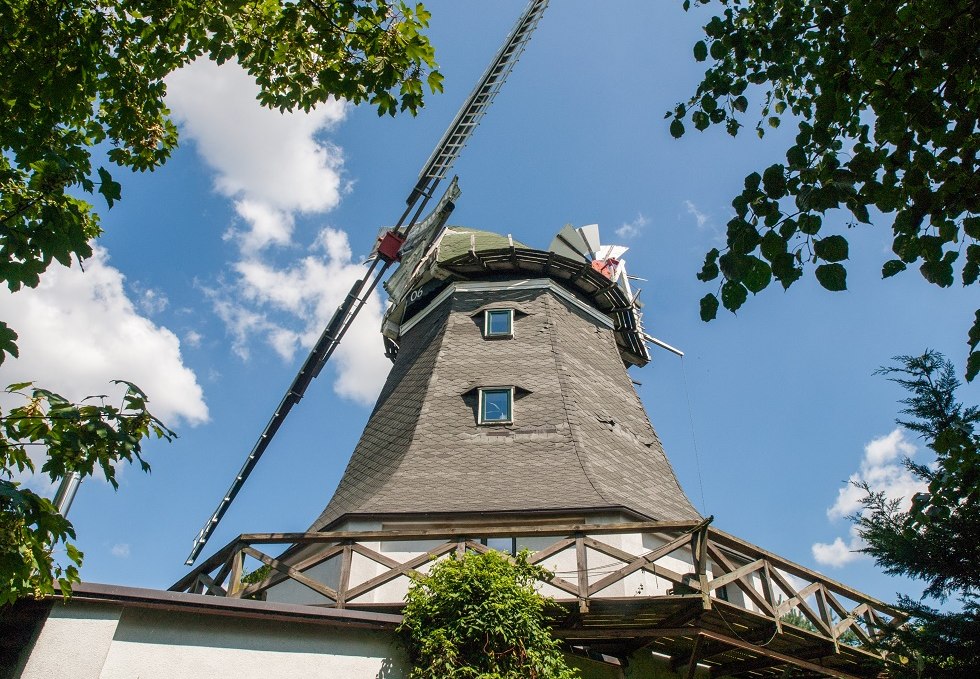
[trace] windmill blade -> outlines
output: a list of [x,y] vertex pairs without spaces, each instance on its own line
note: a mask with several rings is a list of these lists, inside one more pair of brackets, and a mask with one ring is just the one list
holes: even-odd
[[587,250],[594,259],[601,246],[598,224],[589,224],[575,229],[580,235],[582,239],[586,244]]
[[592,260],[588,245],[578,230],[570,225],[565,225],[556,235],[548,249],[560,255],[572,259],[581,259],[587,262]]
[[[382,239],[394,245],[394,251],[386,254],[381,247],[363,277],[354,284],[345,300],[332,317],[249,454],[238,474],[195,540],[185,564],[192,566],[293,406],[301,400],[310,383],[320,372],[333,353],[361,309],[381,281],[389,267],[398,259],[400,247],[404,244],[441,179],[445,177],[519,58],[548,5],[548,0],[531,0],[491,63],[443,136],[420,173],[420,178],[406,201],[407,206],[397,223]],[[426,249],[433,236],[426,234],[422,242],[413,243],[412,248]]]
[[472,132],[478,125],[522,53],[548,5],[548,0],[531,0],[502,46],[446,131],[420,173],[420,180],[416,190],[427,180],[445,178]]
[[602,245],[595,253],[596,259],[621,259],[623,255],[629,249],[627,246],[609,245]]
[[375,260],[364,276],[353,284],[343,303],[335,312],[297,374],[245,460],[241,468],[215,510],[195,539],[185,565],[192,565],[214,531],[291,410],[303,397],[312,380],[318,375],[348,329],[362,306],[373,292],[389,263],[385,263],[378,269],[377,264],[379,260]]

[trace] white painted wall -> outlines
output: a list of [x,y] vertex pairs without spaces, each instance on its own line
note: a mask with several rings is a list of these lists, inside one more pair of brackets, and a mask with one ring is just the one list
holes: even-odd
[[22,679],[307,679],[320,678],[401,679],[407,675],[406,659],[393,634],[368,630],[342,630],[322,625],[239,618],[75,602],[65,607],[56,607],[44,625],[28,659]]
[[21,679],[95,679],[99,677],[118,625],[122,609],[114,606],[57,603],[53,607],[40,632],[21,675]]

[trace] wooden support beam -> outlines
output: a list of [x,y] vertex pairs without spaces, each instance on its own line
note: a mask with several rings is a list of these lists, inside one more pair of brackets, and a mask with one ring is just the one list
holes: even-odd
[[[745,576],[760,569],[764,571],[767,563],[764,559],[757,560],[739,569],[735,566],[721,550],[709,543],[707,547],[709,555],[719,568],[726,571],[726,575],[711,581],[708,585],[713,589],[717,587],[715,583],[721,581],[725,584],[734,581],[742,592],[765,614],[775,617],[775,610],[768,600],[771,596],[771,592],[766,593],[767,585],[764,572],[760,574],[760,579],[763,583],[763,595],[760,596],[753,586],[751,582],[746,580]],[[730,578],[725,581],[721,578]]]
[[[744,660],[734,661],[725,665],[720,665],[712,669],[711,676],[732,676],[748,672],[756,672],[787,664],[785,661],[769,657],[764,657],[751,660]],[[815,661],[820,661],[824,658],[833,655],[833,653],[827,653],[822,650],[813,650],[803,653],[798,653],[794,656],[802,660]]]
[[712,541],[719,545],[727,547],[752,558],[764,557],[769,561],[773,568],[777,568],[791,575],[807,581],[822,581],[829,590],[856,601],[865,602],[872,606],[878,611],[891,615],[902,615],[904,611],[852,588],[815,571],[789,561],[773,553],[711,526],[709,530]]
[[696,669],[698,660],[701,656],[702,648],[704,644],[705,636],[699,633],[696,638],[687,663],[687,670],[685,676],[686,679],[694,679]]
[[208,594],[219,596],[228,596],[227,591],[219,585],[210,577],[205,573],[200,573],[198,577],[199,583],[206,589]]
[[348,603],[368,592],[402,575],[409,573],[419,566],[450,552],[457,548],[456,541],[444,543],[438,547],[397,566],[392,568],[388,571],[366,581],[348,591],[346,597]]
[[239,546],[232,552],[231,561],[229,581],[227,589],[227,596],[231,598],[238,598],[243,587],[241,580],[243,573],[243,548]]
[[710,611],[711,605],[710,592],[708,588],[707,573],[707,548],[708,534],[707,532],[708,524],[704,523],[699,529],[693,532],[691,538],[691,546],[698,579],[698,588],[701,592],[703,608]]
[[[609,545],[589,537],[586,537],[584,541],[587,546],[601,553],[618,559],[626,563],[631,563],[635,560],[641,557]],[[675,584],[686,584],[683,579],[683,575],[661,565],[645,562],[639,567]],[[686,540],[686,536],[683,535],[679,538],[675,538],[681,541],[681,547]]]
[[[340,545],[335,545],[325,550],[310,556],[298,562],[288,564],[297,571],[303,572],[325,561],[342,552],[344,546]],[[248,585],[241,593],[241,597],[248,597],[263,591],[289,577],[278,570],[274,570],[274,572],[260,582]]]
[[387,556],[382,553],[366,547],[356,542],[351,545],[353,551],[375,562],[390,568],[394,568],[399,566],[400,562]]
[[[629,534],[645,533],[656,534],[690,530],[699,526],[701,522],[693,521],[656,522],[655,521],[607,524],[578,524],[522,526],[499,526],[451,528],[399,529],[372,531],[348,531],[281,533],[256,533],[240,535],[240,541],[249,544],[275,543],[296,544],[328,542],[336,542],[351,539],[367,542],[382,540],[386,541],[440,539],[448,540],[460,536],[470,536],[477,532],[482,537],[513,537],[568,536],[577,533],[594,535],[624,533]],[[212,563],[211,569],[218,565],[219,561]],[[224,549],[231,551],[232,544]]]
[[827,676],[835,677],[839,679],[860,679],[856,676],[833,668],[827,667],[796,657],[775,651],[765,647],[749,643],[736,638],[705,630],[700,633],[707,638],[747,651],[810,671]]
[[346,596],[349,588],[353,553],[353,549],[349,543],[343,546],[341,558],[341,570],[338,585],[338,595],[336,601],[337,608],[344,608],[346,604]]
[[811,583],[798,592],[794,588],[776,569],[770,569],[770,575],[779,586],[790,598],[781,604],[777,605],[776,610],[777,617],[780,618],[794,607],[798,608],[803,615],[821,632],[829,638],[833,638],[834,634],[830,628],[810,607],[805,600],[809,595],[815,593],[821,586],[820,581]]
[[699,595],[686,604],[679,610],[666,618],[655,626],[654,630],[660,629],[677,628],[683,627],[690,622],[699,618],[704,612]]
[[574,545],[576,541],[575,538],[564,538],[554,543],[548,547],[532,554],[528,562],[532,564],[537,564],[554,555]]
[[588,613],[589,609],[589,605],[588,600],[590,592],[589,588],[588,571],[587,551],[584,541],[584,535],[579,535],[575,537],[576,559],[576,566],[578,578],[578,590],[577,594],[579,601],[579,609],[580,613]]
[[821,584],[815,595],[818,608],[818,613],[829,631],[833,642],[835,653],[839,653],[839,646],[837,637],[835,633],[834,625],[829,606],[826,598],[827,592],[825,587]]
[[[642,569],[657,573],[654,562],[659,559],[683,547],[688,541],[688,535],[683,535],[654,550],[638,556],[628,555],[628,560],[620,559],[628,562],[625,566],[599,580],[588,588],[589,596],[623,579],[634,572]],[[606,551],[599,547],[610,547],[593,539],[588,539],[587,545],[599,551]],[[622,558],[618,555],[613,558]]]
[[338,594],[335,590],[322,583],[308,577],[298,570],[288,565],[251,547],[245,546],[241,551],[255,558],[276,570],[286,575],[291,579],[300,583],[317,593],[336,602]]
[[235,549],[243,542],[239,539],[236,539],[226,545],[170,587],[168,591],[185,591],[193,582],[199,573],[204,572],[209,572],[226,562],[232,554]]

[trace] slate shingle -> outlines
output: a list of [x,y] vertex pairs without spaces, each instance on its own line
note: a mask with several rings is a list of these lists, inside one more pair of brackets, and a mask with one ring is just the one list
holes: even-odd
[[[312,528],[322,529],[346,515],[601,509],[620,506],[657,520],[694,520],[700,516],[683,493],[625,369],[612,331],[548,290],[480,292],[457,291],[401,338],[400,351],[386,384],[334,496]],[[476,386],[512,385],[519,388],[512,425],[489,427],[476,425]],[[487,340],[482,337],[479,308],[508,301],[524,312],[516,315],[513,340]]]

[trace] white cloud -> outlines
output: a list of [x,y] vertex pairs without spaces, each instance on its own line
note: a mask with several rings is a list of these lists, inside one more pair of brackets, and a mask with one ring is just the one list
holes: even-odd
[[[273,256],[275,249],[295,250],[296,215],[322,213],[337,207],[344,191],[342,150],[322,137],[345,118],[346,104],[334,100],[308,113],[299,111],[285,114],[263,108],[256,102],[257,86],[237,63],[218,67],[203,59],[168,78],[168,102],[182,126],[183,137],[192,139],[202,157],[216,173],[215,189],[233,201],[239,222],[227,231],[224,237],[236,245],[240,253],[224,280],[204,289],[229,334],[233,353],[248,361],[254,339],[259,338],[286,361],[311,348],[356,279],[363,275],[364,268],[354,263],[346,234],[335,228],[321,228],[314,243],[297,259],[283,265]],[[340,395],[368,405],[373,401],[391,364],[384,359],[380,333],[381,299],[373,292],[330,363],[337,369],[334,389]]]
[[55,264],[44,274],[38,287],[11,293],[4,288],[0,292],[0,316],[19,333],[20,359],[4,362],[5,382],[33,381],[72,400],[78,400],[94,394],[108,394],[113,401],[119,401],[125,387],[110,385],[111,379],[127,379],[138,385],[148,394],[150,410],[172,427],[184,422],[194,425],[208,420],[208,410],[195,375],[183,362],[178,338],[169,330],[140,315],[124,290],[124,277],[119,270],[109,265],[107,251],[96,245],[93,257],[86,262],[84,273],[78,265],[68,268]]
[[[157,325],[138,313],[137,306],[126,294],[123,274],[108,263],[108,255],[103,248],[96,246],[84,269],[53,264],[41,279],[39,287],[11,293],[5,288],[0,289],[0,316],[18,332],[19,359],[8,358],[4,364],[4,383],[32,382],[74,401],[94,395],[106,395],[108,404],[120,405],[125,386],[111,384],[112,379],[126,379],[135,383],[147,394],[151,411],[173,429],[184,423],[195,425],[208,421],[208,409],[195,375],[183,362],[178,339],[169,329]],[[45,474],[15,473],[13,479],[46,496],[53,495],[55,486]],[[24,403],[21,397],[3,396],[3,406],[10,407]],[[31,446],[28,450],[40,470],[40,451]],[[118,467],[117,478],[122,475],[124,467]]]
[[[861,501],[865,493],[857,484],[867,483],[870,488],[877,492],[883,492],[887,498],[903,500],[906,504],[910,503],[912,495],[925,489],[925,483],[913,476],[905,467],[903,461],[907,457],[913,457],[917,451],[916,446],[906,439],[904,430],[897,428],[887,435],[874,439],[866,445],[859,468],[839,490],[834,504],[826,511],[830,519],[839,519],[862,511]],[[813,556],[819,563],[836,567],[841,566],[861,556],[853,552],[864,545],[853,525],[848,540],[838,537],[831,543],[815,543],[812,547]]]
[[187,346],[195,348],[200,346],[203,339],[203,336],[198,332],[192,329],[187,331],[184,336],[184,342]]
[[710,222],[708,215],[703,212],[690,200],[685,200],[684,203],[688,213],[694,217],[698,228],[701,229],[705,228]]
[[635,219],[629,222],[625,222],[615,230],[617,236],[624,239],[630,239],[639,236],[647,225],[649,224],[649,220],[642,213],[638,213]]
[[169,299],[163,292],[159,290],[143,288],[142,286],[136,285],[133,289],[137,296],[136,302],[140,310],[149,317],[163,312],[169,305]]
[[840,537],[836,537],[832,543],[814,543],[811,548],[814,559],[820,564],[838,568],[865,556],[858,551],[866,545],[857,532],[856,527],[852,525],[847,543]]
[[246,196],[251,201],[276,209],[309,212],[327,210],[339,204],[341,191],[340,170],[343,161],[340,148],[315,138],[319,133],[331,128],[344,119],[347,106],[342,101],[332,100],[307,113],[300,111],[283,113],[260,106],[256,100],[257,88],[253,80],[237,63],[231,62],[218,66],[206,59],[201,59],[167,77],[168,94],[166,100],[181,128],[184,139],[193,139],[202,158],[217,172],[215,189],[231,198]]
[[112,555],[118,558],[128,558],[130,555],[130,545],[127,543],[118,543],[113,545],[110,551]]
[[[210,291],[216,309],[232,332],[234,349],[243,359],[249,356],[249,338],[260,335],[285,361],[293,359],[297,351],[311,349],[338,306],[343,302],[353,282],[364,275],[364,266],[353,263],[346,233],[335,229],[327,228],[322,230],[310,254],[289,267],[281,268],[253,259],[240,261],[235,267],[238,278],[234,287],[235,299],[226,287]],[[383,356],[383,345],[379,331],[382,311],[380,297],[372,294],[335,353],[331,363],[338,369],[334,389],[338,394],[364,404],[372,404],[391,365]]]
[[874,439],[865,446],[865,453],[860,465],[859,471],[851,475],[847,483],[839,489],[837,499],[827,513],[830,518],[840,518],[854,513],[862,507],[860,501],[864,496],[864,492],[853,484],[865,482],[876,491],[882,491],[890,498],[903,498],[910,500],[911,496],[924,488],[924,483],[911,475],[902,462],[903,458],[913,456],[917,450],[915,446],[905,438],[904,430],[897,428],[888,435]]

